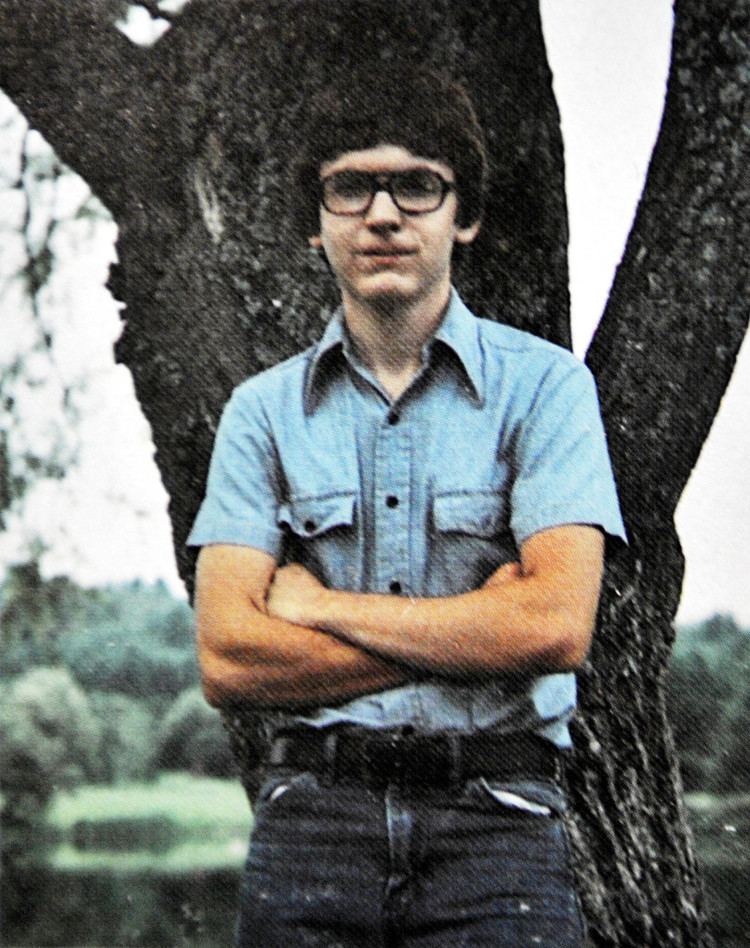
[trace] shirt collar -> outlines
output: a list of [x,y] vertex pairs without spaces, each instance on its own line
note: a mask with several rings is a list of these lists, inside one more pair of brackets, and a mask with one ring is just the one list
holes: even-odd
[[[460,362],[471,388],[471,393],[481,406],[484,400],[483,360],[476,318],[464,304],[456,290],[452,288],[448,307],[444,319],[425,349],[427,354],[436,341],[448,347]],[[349,350],[349,341],[344,323],[343,312],[341,306],[328,323],[322,337],[314,348],[305,383],[304,396],[305,411],[308,415],[316,408],[318,394],[324,380],[325,368],[336,351],[348,356]]]
[[324,368],[329,363],[333,353],[340,350],[346,352],[348,348],[348,341],[343,319],[343,308],[339,307],[327,325],[323,335],[313,350],[313,356],[308,368],[304,389],[304,406],[306,414],[311,414],[316,406],[319,392],[324,380],[325,373]]
[[458,359],[465,373],[475,398],[480,405],[484,402],[485,391],[483,365],[483,356],[479,338],[479,326],[476,318],[462,301],[456,290],[452,288],[449,304],[444,319],[435,334],[432,343],[439,341],[450,349]]

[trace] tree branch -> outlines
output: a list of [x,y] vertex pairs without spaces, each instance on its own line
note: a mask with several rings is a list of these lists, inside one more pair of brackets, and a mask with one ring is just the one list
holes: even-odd
[[745,0],[717,0],[708,6],[701,0],[678,0],[675,9],[675,32],[664,119],[651,164],[647,184],[605,314],[586,360],[598,378],[612,452],[627,519],[632,523],[665,523],[670,519],[709,430],[732,371],[749,317],[750,247],[747,170],[750,165],[750,130],[745,113],[750,95],[750,8]]
[[175,14],[162,10],[159,4],[158,0],[138,0],[138,5],[144,7],[150,14],[153,18],[157,18],[172,22],[176,19]]
[[194,1],[175,20],[175,25],[153,48],[134,45],[114,25],[127,6],[122,0],[41,0],[32,4],[19,0],[0,3],[0,86],[15,100],[31,124],[43,134],[61,158],[85,179],[116,217],[159,202],[173,210],[180,202],[174,188],[183,164],[192,153],[201,115],[212,106],[210,100],[204,102],[200,75],[213,48],[234,21],[231,2],[217,12],[214,5]]
[[[133,161],[125,142],[142,139],[147,118],[143,104],[147,94],[147,80],[141,68],[144,54],[115,29],[114,20],[120,5],[89,0],[45,0],[32,4],[19,0],[0,3],[0,45],[4,49],[0,67],[0,84],[16,102],[30,121],[51,143],[60,157],[81,174],[111,208],[123,206],[125,195],[123,170]],[[151,143],[144,141],[142,158]]]

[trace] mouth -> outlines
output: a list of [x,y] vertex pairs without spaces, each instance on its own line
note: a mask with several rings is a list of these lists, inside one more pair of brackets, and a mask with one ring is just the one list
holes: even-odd
[[386,246],[380,246],[366,249],[359,251],[359,255],[365,259],[377,262],[396,262],[410,256],[414,255],[415,251],[407,248],[403,248]]

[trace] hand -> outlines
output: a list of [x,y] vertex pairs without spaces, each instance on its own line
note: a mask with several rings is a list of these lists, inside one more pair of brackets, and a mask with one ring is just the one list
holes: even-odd
[[315,600],[325,588],[312,573],[299,564],[293,563],[276,570],[267,595],[266,605],[269,615],[297,625],[313,626],[312,616],[312,607]]
[[502,585],[510,581],[522,578],[523,574],[520,562],[510,562],[498,568],[483,584],[483,588],[485,588]]

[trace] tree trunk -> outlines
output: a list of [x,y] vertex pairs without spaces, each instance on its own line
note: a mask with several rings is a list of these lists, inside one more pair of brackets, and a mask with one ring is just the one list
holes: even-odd
[[[307,98],[333,70],[367,55],[434,63],[467,81],[488,133],[493,169],[486,219],[480,239],[460,263],[456,281],[474,310],[568,345],[567,241],[560,132],[535,0],[463,2],[459,0],[259,0],[193,1],[153,50],[135,49],[110,27],[111,6],[96,0],[7,0],[0,8],[0,82],[52,144],[112,209],[121,231],[111,289],[127,306],[118,356],[133,371],[138,399],[153,428],[157,460],[168,492],[178,566],[190,589],[194,564],[182,545],[201,499],[219,411],[234,384],[314,340],[336,302],[335,287],[292,226],[284,183]],[[741,124],[750,67],[747,0],[714,0],[709,14],[700,0],[677,0],[674,56],[667,109],[644,200],[589,360],[597,378],[632,545],[610,560],[595,647],[584,675],[575,767],[569,768],[575,859],[595,945],[706,945],[696,871],[687,832],[661,686],[682,575],[681,555],[673,526],[673,511],[725,388],[747,320],[747,200],[748,132]],[[241,721],[234,724],[239,753],[249,752]]]
[[612,293],[587,359],[597,381],[631,546],[610,563],[600,613],[600,624],[589,666],[581,684],[582,697],[574,764],[569,770],[579,862],[585,873],[586,909],[598,944],[673,945],[709,945],[703,930],[699,881],[686,827],[671,732],[666,719],[663,679],[674,636],[673,626],[683,575],[683,557],[674,525],[675,508],[718,409],[748,323],[750,129],[746,119],[750,77],[750,7],[746,0],[678,0],[665,113],[645,189]]

